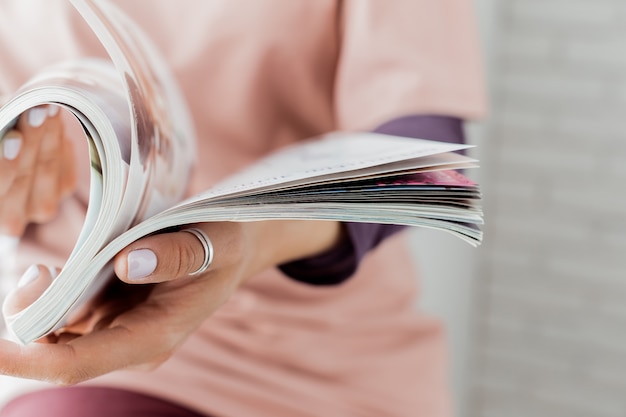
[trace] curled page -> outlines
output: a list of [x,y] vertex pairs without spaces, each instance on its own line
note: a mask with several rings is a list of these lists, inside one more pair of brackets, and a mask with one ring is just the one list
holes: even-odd
[[78,300],[85,300],[97,293],[111,275],[110,268],[103,267],[92,279],[92,285],[77,291],[73,286],[71,276],[82,269],[109,242],[130,227],[180,201],[184,194],[193,160],[195,136],[185,102],[167,66],[142,32],[110,2],[94,0],[72,0],[72,3],[95,33],[110,56],[109,61],[85,58],[63,63],[44,70],[25,85],[0,111],[0,137],[13,126],[19,115],[31,108],[46,104],[58,105],[72,112],[83,127],[89,145],[91,165],[90,192],[87,215],[77,242],[63,269],[50,288],[30,306],[15,315],[5,318],[9,329],[20,340],[27,342],[37,337],[24,336],[21,328],[37,326],[39,336],[61,327],[72,317],[81,314]]

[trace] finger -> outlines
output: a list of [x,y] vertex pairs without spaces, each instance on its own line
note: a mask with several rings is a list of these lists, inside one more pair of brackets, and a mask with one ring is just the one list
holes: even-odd
[[77,186],[77,175],[75,163],[75,156],[74,145],[70,139],[66,135],[64,130],[61,145],[61,157],[63,169],[61,172],[60,181],[60,189],[61,197],[67,197],[73,193]]
[[59,191],[61,198],[67,197],[75,191],[77,180],[75,161],[74,143],[68,138],[65,126],[64,115],[61,111],[61,107],[57,105],[50,105],[48,115],[48,120],[54,125],[58,126],[60,130],[60,138],[59,151],[62,169],[59,174]]
[[6,318],[18,313],[33,303],[50,285],[58,273],[58,269],[54,268],[50,268],[40,265],[31,265],[24,273],[18,282],[17,288],[11,291],[5,299],[3,306],[3,313]]
[[[169,355],[174,347],[169,345],[169,335],[165,335],[158,325],[142,319],[141,331],[135,331],[123,326],[116,326],[78,337],[74,335],[62,335],[57,337],[66,343],[49,344],[45,343],[36,343],[23,346],[4,340],[0,340],[0,374],[49,382],[62,385],[72,385],[105,374],[114,370],[126,368],[143,363],[153,362]],[[151,312],[137,311],[138,315],[143,317]]]
[[37,157],[42,136],[45,129],[44,124],[47,117],[47,106],[40,106],[31,109],[19,118],[17,128],[21,132],[23,141],[21,146],[16,175],[9,189],[3,197],[0,213],[0,227],[4,233],[14,236],[21,236],[28,221],[26,209],[34,176]]
[[57,211],[61,197],[61,191],[60,186],[62,166],[62,125],[58,113],[58,106],[48,106],[47,121],[44,125],[44,129],[41,135],[41,140],[37,157],[34,175],[28,201],[27,210],[29,220],[40,223],[45,222],[53,218]]
[[192,233],[182,232],[164,233],[151,236],[138,240],[123,250],[115,259],[115,272],[122,281],[129,283],[156,283],[168,281],[190,276],[193,272],[198,271],[205,261],[205,249],[201,241]]
[[0,340],[0,374],[49,382],[59,385],[72,385],[129,365],[128,360],[135,360],[135,355],[129,353],[124,337],[126,329],[118,327],[114,329],[109,329],[90,335],[79,337],[66,343],[51,344],[47,343],[35,343],[23,346],[4,340]]
[[22,134],[16,130],[10,130],[2,139],[1,146],[2,144],[2,151],[0,159],[0,197],[4,196],[8,191],[17,175],[17,168],[19,164],[20,152],[22,147],[23,139]]

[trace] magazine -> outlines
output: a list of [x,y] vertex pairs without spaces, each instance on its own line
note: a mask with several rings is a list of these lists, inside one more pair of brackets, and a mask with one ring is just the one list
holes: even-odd
[[62,106],[80,121],[89,145],[91,167],[89,205],[82,230],[63,268],[50,287],[32,304],[20,312],[4,319],[9,330],[21,343],[29,343],[72,322],[112,277],[111,259],[124,247],[143,236],[173,227],[200,222],[227,221],[254,221],[280,219],[307,219],[400,224],[445,230],[474,245],[480,244],[482,217],[479,186],[457,171],[477,166],[477,161],[455,152],[470,146],[360,132],[335,132],[280,149],[247,169],[198,195],[182,200],[193,163],[195,136],[186,104],[167,66],[149,40],[130,20],[110,3],[98,0],[71,0],[108,52],[111,60],[79,59],[46,69],[25,85],[0,111],[0,138],[14,126],[19,115],[33,107],[50,104]]

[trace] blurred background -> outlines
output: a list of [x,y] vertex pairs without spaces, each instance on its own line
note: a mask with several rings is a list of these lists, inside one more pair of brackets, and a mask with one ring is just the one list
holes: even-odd
[[478,249],[467,247],[453,238],[436,233],[417,231],[414,235],[416,254],[422,266],[423,288],[423,308],[443,317],[448,323],[452,362],[451,377],[460,417],[626,416],[626,3],[622,0],[474,0],[483,43],[491,103],[490,118],[469,128],[471,141],[478,145],[475,154],[481,161],[479,176],[485,199],[485,243]]
[[[448,325],[452,365],[449,371],[459,417],[578,417],[626,417],[626,0],[474,0],[483,44],[491,104],[490,118],[469,126],[470,141],[478,145],[473,154],[481,160],[481,169],[473,174],[482,185],[485,201],[485,242],[478,250],[441,232],[417,230],[411,235],[423,282],[423,296],[420,307],[442,317]],[[0,401],[24,383],[0,377]]]

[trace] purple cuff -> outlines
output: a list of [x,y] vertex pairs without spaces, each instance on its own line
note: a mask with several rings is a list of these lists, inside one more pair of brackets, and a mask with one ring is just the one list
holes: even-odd
[[[385,224],[345,222],[346,238],[339,244],[333,248],[321,254],[279,265],[280,270],[292,279],[312,285],[322,286],[339,284],[345,281],[353,275],[365,255],[388,237],[405,228],[404,226]],[[413,115],[395,119],[380,126],[374,132],[392,135],[419,138],[454,143],[466,143],[461,119],[453,117],[434,115]]]

